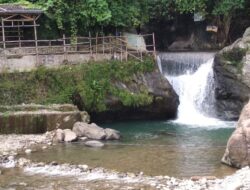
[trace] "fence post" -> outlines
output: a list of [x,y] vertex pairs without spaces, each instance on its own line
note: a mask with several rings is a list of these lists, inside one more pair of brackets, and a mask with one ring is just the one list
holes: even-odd
[[36,22],[37,21],[33,20],[34,29],[35,41],[36,56],[36,61],[37,65],[39,64],[38,61],[39,63],[38,56],[38,47],[37,34]]
[[102,44],[103,54],[104,56],[104,36],[102,36]]
[[156,54],[155,40],[155,33],[152,34],[153,42],[153,52],[155,60],[157,59]]
[[95,61],[97,59],[97,55],[98,47],[97,48],[98,42],[98,33],[96,33],[96,42],[95,55]]
[[121,53],[120,51],[121,61],[123,61],[123,52],[122,39],[121,38],[123,37],[120,37],[120,45],[121,51],[120,49]]
[[93,54],[92,43],[92,39],[90,31],[89,34],[89,46],[90,50],[91,58],[93,58]]
[[126,47],[126,56],[125,54],[126,58],[125,56],[127,62],[128,60],[128,50],[127,41],[127,37],[125,37],[126,39],[126,45],[125,43]]
[[66,45],[66,38],[64,33],[63,36],[63,46],[64,60],[68,59],[66,57],[66,50],[67,52]]
[[4,24],[4,20],[2,18],[2,37],[3,45],[3,49],[7,48],[6,47],[5,36],[5,30],[4,26],[5,28]]

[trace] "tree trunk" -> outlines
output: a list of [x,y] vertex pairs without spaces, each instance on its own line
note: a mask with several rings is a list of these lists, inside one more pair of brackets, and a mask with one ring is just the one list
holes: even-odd
[[231,23],[232,18],[232,14],[227,14],[229,15],[225,15],[222,17],[219,16],[217,19],[218,30],[217,39],[220,46],[223,47],[225,46],[228,40]]

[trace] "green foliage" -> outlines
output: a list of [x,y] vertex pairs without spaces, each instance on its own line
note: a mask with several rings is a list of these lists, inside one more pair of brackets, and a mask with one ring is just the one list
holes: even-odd
[[111,13],[112,16],[109,24],[116,27],[125,27],[125,28],[138,26],[144,23],[148,20],[148,1],[142,0],[144,1],[134,1],[128,0],[130,1],[115,0],[117,1],[111,0],[107,0]]
[[224,52],[223,54],[223,58],[228,61],[227,64],[230,64],[238,69],[238,70],[240,73],[243,65],[243,61],[242,60],[245,55],[246,55],[247,49],[239,48],[235,48],[233,49],[232,50],[228,52]]
[[142,87],[139,91],[133,92],[128,89],[121,88],[115,84],[121,82],[129,84],[132,80],[134,74],[144,73],[152,71],[154,68],[154,62],[150,57],[143,62],[132,60],[127,61],[129,62],[109,61],[95,63],[91,62],[86,64],[71,66],[66,66],[56,69],[50,69],[43,67],[41,67],[34,71],[25,73],[5,73],[0,75],[0,105],[10,105],[26,103],[51,104],[56,103],[72,103],[72,94],[80,94],[85,106],[88,111],[103,111],[107,109],[105,101],[107,97],[111,95],[117,97],[121,101],[124,106],[131,106],[135,107],[145,105],[147,105],[152,102],[152,97],[148,93],[146,89]]
[[206,9],[206,3],[209,1],[207,0],[178,0],[174,1],[176,2],[176,7],[177,11],[180,11],[182,13],[192,13],[197,11],[200,12],[204,13]]
[[221,1],[216,1],[214,8],[212,13],[216,15],[228,15],[232,13],[234,11],[238,9],[242,9],[244,8],[245,0],[219,0]]
[[149,18],[151,19],[155,19],[164,18],[171,19],[173,17],[174,9],[174,1],[172,0],[156,0],[154,1],[149,1],[148,10],[149,14]]

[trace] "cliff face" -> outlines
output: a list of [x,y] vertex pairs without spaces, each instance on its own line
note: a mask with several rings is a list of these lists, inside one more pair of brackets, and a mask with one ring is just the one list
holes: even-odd
[[160,73],[158,69],[156,69],[153,71],[142,74],[142,73],[134,75],[132,79],[129,83],[121,82],[114,82],[114,85],[118,88],[130,92],[131,94],[135,94],[141,91],[142,88],[146,90],[151,97],[152,98],[149,104],[141,106],[127,106],[122,103],[121,99],[113,96],[108,96],[105,102],[108,109],[102,112],[94,112],[90,113],[91,117],[94,121],[108,121],[134,119],[171,119],[176,117],[179,103],[179,98],[166,78]]
[[225,48],[215,55],[215,60],[214,69],[216,86],[215,90],[217,115],[219,118],[229,120],[237,120],[243,107],[248,101],[250,96],[250,34],[250,28],[248,28],[244,34],[243,37],[234,42],[233,44]]

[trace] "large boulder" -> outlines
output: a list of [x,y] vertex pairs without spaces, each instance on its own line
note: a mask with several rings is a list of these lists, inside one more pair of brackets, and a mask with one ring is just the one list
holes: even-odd
[[237,120],[244,105],[248,102],[250,95],[250,50],[249,52],[250,44],[250,28],[248,28],[244,34],[243,37],[237,40],[231,45],[225,48],[215,55],[215,61],[214,67],[215,87],[215,92],[217,116],[222,119],[231,120]]
[[114,121],[132,120],[149,119],[174,119],[177,115],[177,111],[179,103],[179,98],[169,82],[160,72],[158,68],[155,68],[155,70],[151,72],[143,73],[139,73],[132,76],[132,81],[128,82],[113,81],[114,85],[115,86],[120,89],[131,93],[132,94],[138,94],[144,88],[152,98],[152,102],[146,105],[140,106],[129,106],[123,104],[120,98],[110,95],[108,95],[105,101],[106,106],[107,110],[100,112],[90,112],[91,118],[92,120],[97,122]]
[[224,155],[222,159],[222,162],[230,166],[241,168],[250,165],[250,148],[249,150],[250,144],[250,101],[243,109],[238,122],[237,127],[228,141],[226,150]]
[[65,142],[72,142],[77,140],[77,137],[76,132],[75,134],[72,130],[68,129],[64,129],[66,130],[63,130],[65,136],[64,139]]
[[61,129],[57,129],[55,133],[54,140],[54,141],[59,142],[63,142],[65,137],[65,134],[63,130]]
[[106,134],[105,140],[119,140],[121,136],[119,131],[113,129],[108,128],[104,129],[104,130]]
[[78,137],[86,137],[90,139],[101,140],[106,138],[106,134],[103,128],[100,127],[95,124],[96,123],[89,124],[82,122],[76,122],[73,127],[73,131],[75,132]]

